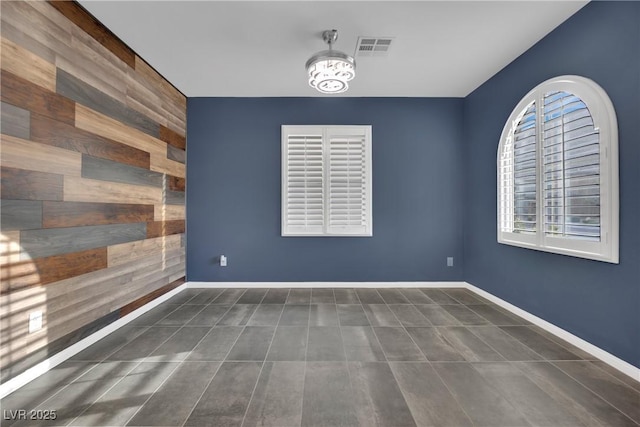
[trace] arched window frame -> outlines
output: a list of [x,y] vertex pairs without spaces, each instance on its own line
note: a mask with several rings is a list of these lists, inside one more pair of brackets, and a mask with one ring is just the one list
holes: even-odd
[[[550,79],[538,85],[525,96],[512,111],[502,131],[497,154],[497,239],[499,243],[560,254],[614,263],[619,263],[619,202],[618,135],[616,114],[612,103],[605,91],[595,81],[579,76],[567,75]],[[542,108],[545,94],[559,91],[564,91],[579,97],[586,105],[593,120],[594,126],[599,132],[600,178],[600,241],[587,241],[565,237],[556,237],[545,235],[544,228],[543,169],[543,126],[544,112]],[[520,122],[526,110],[533,102],[536,106],[536,210],[537,218],[535,231],[531,233],[515,233],[504,226],[509,222],[513,223],[513,213],[507,206],[513,206],[513,191],[504,191],[513,185],[513,178],[503,182],[501,163],[504,155],[509,156],[515,129]]]

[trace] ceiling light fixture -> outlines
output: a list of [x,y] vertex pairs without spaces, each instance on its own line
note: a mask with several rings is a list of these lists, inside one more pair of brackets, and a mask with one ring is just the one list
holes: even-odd
[[353,57],[342,52],[332,50],[332,45],[337,40],[338,34],[336,29],[323,31],[322,36],[323,40],[329,45],[329,49],[315,54],[306,62],[306,67],[309,77],[309,85],[322,93],[331,94],[335,94],[345,92],[348,88],[348,81],[352,80],[355,76],[355,61]]

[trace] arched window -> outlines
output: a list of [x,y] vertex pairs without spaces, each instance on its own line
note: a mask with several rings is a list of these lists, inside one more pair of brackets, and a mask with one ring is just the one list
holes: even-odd
[[618,144],[616,115],[611,101],[603,89],[590,79],[577,76],[561,76],[543,82],[527,94],[514,109],[506,123],[501,136],[497,155],[498,227],[498,242],[528,248],[614,263],[618,263],[619,204],[618,177]]

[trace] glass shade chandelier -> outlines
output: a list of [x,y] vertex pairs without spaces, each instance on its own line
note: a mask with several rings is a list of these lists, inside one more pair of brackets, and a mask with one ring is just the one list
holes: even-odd
[[335,94],[344,92],[348,90],[348,82],[355,77],[355,61],[353,57],[343,52],[333,50],[332,45],[337,40],[338,34],[336,29],[331,30],[327,30],[322,33],[323,40],[329,45],[329,49],[314,54],[306,63],[306,67],[309,77],[309,85],[322,93],[331,94]]

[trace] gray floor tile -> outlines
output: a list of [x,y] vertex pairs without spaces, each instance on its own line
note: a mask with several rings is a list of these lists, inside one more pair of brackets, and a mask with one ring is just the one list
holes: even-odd
[[395,289],[377,289],[378,293],[383,299],[386,304],[410,304],[410,302],[399,290]]
[[502,326],[501,329],[520,341],[547,360],[580,360],[580,357],[571,352],[562,346],[544,337],[526,326]]
[[596,357],[589,353],[562,339],[559,337],[537,326],[537,325],[530,324],[526,326],[533,331],[541,335],[549,340],[554,342],[567,349],[572,353],[576,355],[581,359],[586,360],[598,360]]
[[185,289],[165,302],[165,304],[177,304],[181,305],[192,299],[199,294],[203,290],[199,289]]
[[288,326],[308,326],[310,306],[308,305],[285,305],[284,309],[280,318],[279,325]]
[[130,372],[118,383],[104,394],[69,425],[76,426],[123,426],[137,411],[164,381],[177,367],[178,363],[153,363],[143,362]]
[[555,400],[571,411],[586,425],[593,425],[593,419],[597,420],[600,424],[609,427],[625,427],[638,426],[634,421],[550,363],[546,362],[514,362],[512,363],[526,374],[535,383]]
[[490,322],[469,309],[464,305],[442,305],[441,307],[454,317],[463,325],[489,325]]
[[225,359],[229,351],[235,343],[244,327],[224,326],[225,327],[214,327],[190,353],[186,360],[191,361],[221,361]]
[[275,332],[266,360],[271,361],[305,361],[308,335],[308,328],[295,326],[278,326]]
[[229,353],[226,360],[239,361],[264,361],[275,331],[275,327],[251,326],[247,326],[240,335]]
[[362,305],[358,304],[352,304],[348,305],[344,304],[337,305],[337,309],[339,321],[341,326],[368,326],[369,322],[363,310]]
[[194,348],[211,329],[208,327],[183,327],[170,338],[166,341],[145,359],[145,362],[178,362],[184,360]]
[[482,375],[485,380],[497,390],[534,426],[562,426],[573,427],[583,425],[580,420],[570,411],[565,408],[532,382],[518,369],[507,362],[501,363],[481,363],[473,364],[474,368]]
[[125,326],[108,335],[94,344],[70,358],[70,360],[102,361],[111,354],[130,342],[145,331],[147,330],[147,327],[142,326],[138,327],[134,326]]
[[526,321],[514,315],[511,315],[502,311],[491,305],[485,304],[481,305],[467,305],[467,307],[479,315],[488,320],[491,324],[500,326],[521,325],[526,324]]
[[16,423],[15,426],[43,426],[66,425],[88,408],[104,393],[121,380],[133,369],[137,366],[137,362],[108,361],[100,363],[70,384],[61,391],[35,408],[29,407],[23,409],[48,410],[56,410],[57,419],[53,420],[28,420]]
[[278,324],[284,305],[282,304],[260,304],[247,324],[247,325],[252,326],[275,326]]
[[300,426],[302,415],[302,399],[304,386],[305,362],[265,362],[242,425],[244,427],[287,427]]
[[622,382],[586,361],[581,362],[577,361],[575,362],[554,362],[553,364],[571,377],[618,409],[640,425],[640,393]]
[[633,378],[619,371],[613,367],[604,362],[598,360],[596,361],[591,361],[591,363],[614,377],[639,392],[640,392],[640,381],[636,380]]
[[432,300],[425,294],[418,289],[402,289],[401,292],[408,301],[413,304],[434,304],[436,303]]
[[491,386],[487,383],[477,371],[469,363],[443,363],[431,363],[433,367],[449,389],[473,423],[478,426],[497,427],[521,427],[530,425],[516,409]]
[[386,359],[378,340],[374,333],[372,328],[367,326],[345,326],[340,328],[342,334],[343,344],[346,355],[348,361],[385,361]]
[[458,301],[459,303],[467,305],[472,304],[485,304],[486,300],[476,297],[475,294],[465,289],[457,288],[453,288],[451,289],[443,289],[444,293]]
[[378,293],[376,289],[356,289],[356,293],[359,299],[362,304],[384,304],[384,301]]
[[256,288],[258,289],[248,289],[238,300],[235,304],[258,304],[262,301],[266,294],[268,290],[264,289]]
[[187,323],[197,315],[201,311],[206,307],[203,305],[182,305],[174,311],[165,317],[158,321],[155,325],[158,326],[182,326]]
[[154,395],[150,398],[127,424],[131,426],[182,426],[217,370],[221,362],[185,362],[180,365]]
[[421,426],[448,427],[471,427],[473,424],[457,401],[451,394],[429,363],[413,362],[393,362],[390,366],[414,418],[417,424]]
[[333,289],[334,293],[335,301],[338,304],[359,304],[360,301],[354,289],[348,289],[350,288],[342,289],[338,289]]
[[368,319],[370,324],[373,326],[401,326],[400,322],[386,304],[364,304],[363,308]]
[[117,351],[109,356],[106,360],[141,360],[149,355],[175,333],[180,329],[177,327],[150,327],[140,335]]
[[474,326],[467,329],[482,340],[503,356],[506,360],[513,361],[526,361],[541,360],[542,357],[516,339],[499,328],[495,326]]
[[458,304],[458,301],[449,296],[439,289],[425,289],[423,288],[419,290],[426,295],[433,301],[437,304],[443,305],[444,304]]
[[426,359],[407,333],[404,328],[392,327],[376,327],[373,328],[388,361],[425,361]]
[[338,326],[338,317],[336,308],[336,304],[310,304],[309,326]]
[[221,289],[201,289],[199,293],[195,296],[187,301],[186,304],[201,304],[206,305],[212,303],[225,289],[219,288]]
[[395,379],[387,363],[365,362],[349,362],[348,367],[353,389],[357,417],[362,426],[392,426],[396,427],[409,426],[416,426],[415,422]]
[[210,384],[186,421],[185,425],[203,427],[241,426],[246,411],[261,370],[261,363],[253,362],[225,362],[219,368]]
[[403,326],[408,327],[431,326],[431,324],[426,317],[421,314],[414,305],[389,305],[390,310],[394,313]]
[[229,305],[211,305],[207,306],[188,322],[187,325],[192,326],[207,326],[211,327],[215,325],[227,312],[231,306]]
[[289,294],[286,301],[286,304],[310,304],[311,293],[311,289],[304,289],[296,288],[290,290]]
[[504,361],[505,359],[497,352],[471,332],[470,330],[464,327],[439,327],[438,331],[466,360],[475,362],[480,361]]
[[336,327],[309,327],[309,332],[307,348],[307,361],[345,361],[345,354],[340,333],[340,329]]
[[264,304],[283,304],[286,302],[289,292],[288,288],[277,289],[279,288],[272,288],[274,289],[269,289],[267,293],[263,299],[261,303]]
[[229,288],[231,289],[226,289],[217,297],[210,304],[234,304],[242,295],[247,289],[243,288]]
[[217,326],[245,326],[259,305],[253,304],[235,304],[230,308],[222,318],[218,321]]
[[[67,361],[59,365],[27,384],[2,399],[2,407],[3,411],[9,411],[28,410],[36,407],[46,400],[52,397],[66,386],[98,364],[82,361]],[[2,426],[7,427],[11,426],[19,420],[14,420],[2,419]]]
[[456,326],[461,325],[461,322],[444,309],[441,305],[416,305],[417,310],[426,317],[432,325],[437,326]]
[[324,303],[335,304],[335,299],[333,289],[313,288],[311,295],[311,304],[320,304]]
[[162,319],[170,314],[174,311],[178,309],[181,305],[170,304],[164,303],[152,309],[141,315],[129,323],[128,326],[151,326],[155,324]]
[[442,334],[438,328],[430,327],[422,327],[418,328],[405,328],[411,337],[429,361],[465,361],[464,357],[460,354]]
[[349,379],[349,374],[345,362],[318,362],[312,363],[308,362],[306,367],[303,396],[303,408],[301,425],[305,427],[331,426],[340,427],[359,427],[353,400],[353,394]]

